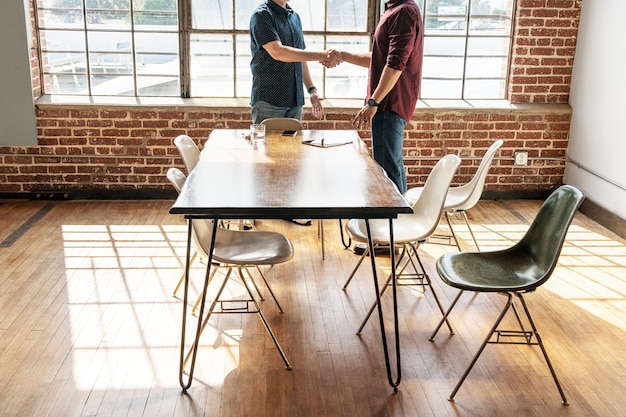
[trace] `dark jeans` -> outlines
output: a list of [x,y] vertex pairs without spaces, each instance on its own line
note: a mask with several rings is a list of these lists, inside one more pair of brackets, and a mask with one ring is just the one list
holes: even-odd
[[378,111],[372,121],[372,141],[373,157],[386,172],[388,176],[396,185],[402,194],[407,190],[407,184],[405,168],[403,162],[403,149],[404,129],[407,122],[395,112],[391,111]]

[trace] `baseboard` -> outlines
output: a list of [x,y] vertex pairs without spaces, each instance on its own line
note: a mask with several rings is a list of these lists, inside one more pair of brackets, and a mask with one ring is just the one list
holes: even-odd
[[626,239],[626,220],[607,210],[586,198],[580,208],[580,212],[594,221],[621,237]]

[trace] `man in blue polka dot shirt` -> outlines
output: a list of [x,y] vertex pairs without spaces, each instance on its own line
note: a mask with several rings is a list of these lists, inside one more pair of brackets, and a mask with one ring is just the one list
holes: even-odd
[[310,96],[313,115],[318,118],[323,117],[323,105],[311,78],[307,61],[323,61],[326,66],[336,66],[341,62],[340,56],[332,51],[306,51],[300,16],[287,4],[289,0],[265,0],[253,13],[250,20],[250,30],[252,59],[250,64],[253,77],[251,97],[252,117],[254,123],[261,123],[264,119],[272,117],[287,117],[301,119],[303,106],[305,102],[304,91],[305,86]]

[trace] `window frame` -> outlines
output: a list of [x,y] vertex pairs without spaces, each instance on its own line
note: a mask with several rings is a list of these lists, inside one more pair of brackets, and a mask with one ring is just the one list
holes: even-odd
[[[462,38],[465,45],[463,56],[427,54],[425,49],[424,59],[435,56],[462,58],[462,73],[461,78],[422,76],[422,93],[429,80],[449,80],[461,83],[461,96],[447,97],[419,97],[428,100],[433,100],[450,98],[456,100],[497,100],[508,99],[514,32],[515,27],[514,16],[518,0],[511,0],[511,13],[501,17],[510,21],[507,34],[487,35],[473,34],[470,24],[472,19],[483,17],[494,17],[490,15],[472,14],[472,7],[479,0],[467,0],[467,11],[465,15],[465,27],[462,34],[429,34],[426,26],[428,17],[437,16],[427,12],[426,7],[431,0],[416,0],[422,14],[425,46],[429,39],[440,38]],[[215,96],[191,95],[192,74],[191,65],[191,40],[193,35],[223,35],[231,38],[233,47],[232,64],[233,89],[230,96],[219,96],[219,98],[250,98],[246,95],[237,94],[240,71],[249,71],[249,67],[238,65],[237,42],[238,38],[249,35],[249,29],[236,28],[236,0],[232,0],[233,25],[232,29],[197,29],[192,26],[192,0],[177,0],[178,30],[173,32],[178,36],[179,80],[179,95],[139,95],[137,64],[138,53],[134,44],[137,33],[172,33],[172,30],[155,31],[137,30],[132,19],[134,12],[133,0],[129,0],[129,12],[131,16],[131,28],[122,32],[129,32],[133,42],[130,54],[132,61],[133,97],[217,98]],[[473,40],[482,38],[499,38],[508,40],[508,50],[500,56],[492,56],[506,61],[506,67],[502,72],[502,77],[488,77],[472,76],[467,74],[468,60],[486,57],[468,55],[468,44]],[[374,32],[384,9],[384,0],[367,1],[367,23],[364,31],[327,31],[329,7],[324,7],[324,30],[304,30],[305,38],[315,37],[323,39],[323,45],[326,50],[329,38],[346,37],[367,37],[370,51]],[[42,94],[77,95],[73,92],[53,92],[50,86],[52,75],[45,64],[47,51],[42,41],[42,32],[51,29],[40,25],[38,17],[41,12],[39,1],[35,0],[35,20],[37,37],[39,41],[39,63],[43,81],[42,86]],[[83,34],[85,45],[85,75],[87,82],[87,94],[80,95],[91,97],[104,95],[93,94],[89,34],[96,32],[117,32],[113,30],[104,30],[89,29],[85,5],[88,0],[78,0],[82,2],[83,23],[82,28],[51,28],[73,31]],[[501,96],[484,98],[467,96],[467,82],[485,80],[501,83]],[[321,73],[322,79],[318,88],[326,96],[328,75],[333,71],[323,68]],[[118,96],[122,97],[127,95],[107,95],[111,97]]]

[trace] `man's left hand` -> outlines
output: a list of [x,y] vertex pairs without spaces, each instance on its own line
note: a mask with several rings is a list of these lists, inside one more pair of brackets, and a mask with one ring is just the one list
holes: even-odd
[[317,119],[321,119],[323,117],[324,113],[323,107],[321,102],[323,99],[318,97],[317,93],[314,93],[310,95],[313,116],[317,118]]
[[364,129],[371,128],[371,121],[377,112],[378,108],[374,106],[365,105],[357,114],[352,120],[352,124],[358,129]]

